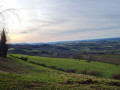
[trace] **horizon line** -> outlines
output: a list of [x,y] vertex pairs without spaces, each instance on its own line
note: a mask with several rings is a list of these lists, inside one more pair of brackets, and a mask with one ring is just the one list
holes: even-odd
[[36,43],[42,43],[40,44],[45,43],[55,43],[59,42],[57,43],[62,42],[70,42],[79,41],[83,41],[96,40],[107,39],[111,39],[120,38],[120,37],[113,37],[109,38],[102,38],[92,39],[88,39],[76,40],[70,40],[66,41],[68,40],[63,41],[65,40],[61,41],[56,41],[44,42],[27,42],[15,43],[9,43],[12,44],[36,44],[34,43],[38,44]]

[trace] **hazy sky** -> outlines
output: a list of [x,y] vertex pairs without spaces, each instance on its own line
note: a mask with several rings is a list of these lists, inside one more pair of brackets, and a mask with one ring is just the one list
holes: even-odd
[[[17,10],[16,13],[19,14],[20,22],[19,24],[18,22],[15,15],[9,15],[13,18],[9,18],[8,23],[9,21],[8,25],[10,28],[8,32],[9,32],[9,36],[11,43],[29,42],[44,42],[59,41],[76,40],[91,39],[104,38],[119,37],[120,35],[120,0],[4,0],[0,5],[2,7],[1,11],[7,8],[14,8]],[[11,22],[12,19],[12,24]]]

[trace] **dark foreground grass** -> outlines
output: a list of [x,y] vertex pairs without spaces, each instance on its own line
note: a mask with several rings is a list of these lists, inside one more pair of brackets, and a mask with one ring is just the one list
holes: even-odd
[[86,79],[81,79],[83,80],[79,79],[77,80],[73,79],[76,77],[74,76],[79,77],[80,77],[79,75],[70,75],[70,77],[68,77],[72,79],[67,79],[66,81],[56,83],[42,82],[39,80],[40,81],[31,80],[30,78],[22,76],[23,75],[11,74],[0,74],[0,90],[118,90],[120,89],[119,84],[120,86],[120,82],[118,81],[110,80],[94,79],[93,79],[90,77]]
[[27,89],[30,84],[28,80],[27,79],[22,77],[23,76],[13,74],[1,73],[0,76],[0,90],[14,90],[19,89],[17,90]]

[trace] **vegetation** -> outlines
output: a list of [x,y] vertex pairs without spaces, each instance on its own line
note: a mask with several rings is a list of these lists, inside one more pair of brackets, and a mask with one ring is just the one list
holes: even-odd
[[105,89],[112,90],[119,90],[120,88],[120,81],[111,79],[108,79],[100,78],[92,76],[79,74],[73,73],[68,73],[53,69],[46,67],[41,66],[29,63],[22,60],[18,59],[8,56],[9,59],[0,58],[0,70],[3,70],[4,72],[5,73],[0,73],[0,88],[6,90],[26,90],[31,90],[29,89],[37,90],[35,89],[42,90],[55,90],[53,89],[62,90],[74,90],[72,89],[81,90],[100,90],[98,89],[105,90]]
[[[27,44],[19,45],[11,44],[9,48],[8,47],[6,33],[4,27],[0,34],[0,86],[0,90],[120,90],[120,42],[120,38],[104,39],[99,40],[77,41],[73,42],[73,41],[69,42],[52,44],[39,44],[31,45]],[[10,10],[12,10],[13,9],[8,9],[1,12],[0,13],[1,18],[2,16],[3,24],[5,24],[6,23],[5,16],[8,16],[3,14],[4,12],[9,11],[14,14],[16,14]],[[5,26],[7,25],[3,25],[3,27]],[[7,56],[7,52],[9,53]],[[23,54],[25,55],[20,55]]]
[[[46,44],[44,45],[12,45],[9,49],[9,53],[18,53],[27,54],[29,55],[14,54],[8,55],[8,59],[2,58],[0,56],[0,89],[5,90],[28,90],[32,89],[47,90],[55,90],[53,89],[62,90],[74,90],[72,89],[79,90],[107,90],[105,89],[112,90],[119,90],[120,88],[120,72],[119,74],[120,67],[118,61],[119,63],[119,53],[115,54],[111,53],[110,54],[106,53],[102,54],[97,49],[96,52],[97,53],[89,52],[86,53],[82,51],[80,52],[78,48],[66,46],[66,44],[54,45],[50,45]],[[7,54],[7,47],[5,33],[3,29],[3,34],[1,34],[1,43],[5,43],[4,44],[0,44],[2,47],[0,52],[5,54],[0,54],[4,58]],[[37,56],[28,56],[30,55],[39,55]],[[48,56],[46,57],[38,57],[40,56]],[[58,57],[56,58],[49,58],[51,57]],[[111,59],[116,59],[115,61],[111,60]],[[115,64],[109,64],[111,63],[117,63]],[[64,57],[62,58],[57,58],[59,57]],[[110,62],[108,63],[103,63],[105,62]],[[81,46],[81,43],[78,44]],[[6,50],[6,53],[3,51]],[[109,61],[108,58],[111,58]],[[102,61],[103,62],[98,62],[98,61]],[[71,45],[73,44],[68,44]]]
[[120,80],[120,73],[116,73],[112,75],[112,78]]
[[17,54],[32,55],[46,57],[63,58],[73,58],[79,60],[81,59],[90,60],[91,57],[93,59],[91,60],[98,61],[107,62],[109,63],[120,64],[120,38],[112,38],[110,39],[93,40],[89,41],[91,40],[85,41],[78,41],[62,43],[56,44],[58,43],[54,44],[38,44],[34,45],[30,44],[32,45],[27,44],[19,45],[10,45],[9,53],[13,54]]
[[99,76],[99,73],[101,77],[111,77],[112,75],[113,74],[119,72],[120,68],[120,66],[118,65],[110,64],[106,63],[98,62],[91,61],[91,63],[86,62],[86,60],[84,60],[76,61],[75,59],[71,59],[57,58],[51,58],[45,57],[33,56],[23,55],[17,54],[13,54],[14,56],[21,57],[26,57],[30,58],[28,60],[28,62],[32,62],[34,64],[43,66],[48,67],[53,67],[57,69],[58,68],[64,71],[72,72],[77,73],[81,73],[82,70],[86,70],[87,69],[89,73],[91,72],[92,74],[92,71],[95,71],[97,75],[97,72]]
[[6,38],[6,33],[4,29],[3,30],[1,34],[0,45],[0,56],[2,57],[6,57],[8,49],[8,45],[6,43],[7,39]]

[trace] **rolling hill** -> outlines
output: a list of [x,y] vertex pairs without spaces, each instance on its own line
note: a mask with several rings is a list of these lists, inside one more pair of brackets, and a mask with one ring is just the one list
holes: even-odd
[[120,64],[120,38],[110,38],[106,39],[98,39],[92,40],[76,41],[70,41],[62,43],[60,42],[53,44],[35,44],[37,45],[31,44],[26,44],[20,45],[18,44],[14,45],[10,45],[8,53],[15,54],[19,54],[30,55],[46,57],[63,58],[74,58],[75,55],[82,55],[83,59],[85,59],[87,60],[91,55],[94,59],[94,61],[99,61],[111,63],[118,64]]
[[[54,69],[50,67],[46,67],[41,65],[39,65],[35,63],[31,63],[32,60],[36,62],[40,61],[39,60],[38,58],[42,59],[42,57],[40,57],[28,58],[28,61],[24,61],[20,59],[13,57],[12,57],[8,55],[8,59],[2,58],[0,58],[0,70],[2,71],[0,74],[0,89],[5,90],[9,90],[28,90],[32,89],[32,90],[36,89],[43,90],[51,90],[55,89],[60,90],[81,90],[103,90],[107,89],[112,90],[119,90],[120,88],[120,82],[119,80],[104,78],[93,76],[83,74],[71,73],[66,72]],[[53,63],[47,64],[47,60],[46,63],[41,61],[38,63],[45,63],[46,65],[53,65],[52,64],[57,65],[59,64],[55,63],[54,64],[55,60],[51,58],[50,57],[51,62]],[[45,60],[50,59],[48,58],[43,59]],[[72,62],[72,60],[69,61]],[[20,54],[19,56],[21,57]],[[21,56],[24,57],[26,56]]]

